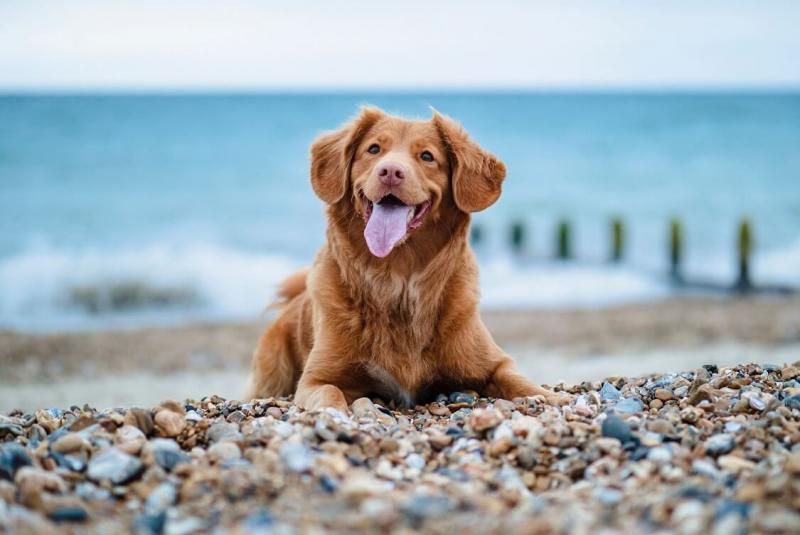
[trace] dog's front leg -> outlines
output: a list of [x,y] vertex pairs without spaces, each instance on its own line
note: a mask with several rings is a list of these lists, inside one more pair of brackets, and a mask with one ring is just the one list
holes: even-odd
[[314,410],[332,407],[344,413],[348,412],[348,402],[358,397],[356,393],[347,388],[353,377],[341,365],[346,360],[332,357],[332,353],[320,349],[314,348],[309,355],[296,389],[295,400],[298,405],[307,410]]
[[555,405],[564,405],[569,403],[572,398],[569,394],[558,393],[535,384],[522,375],[517,369],[512,358],[505,355],[491,377],[486,387],[486,394],[490,396],[509,400],[522,397],[543,396],[548,404]]

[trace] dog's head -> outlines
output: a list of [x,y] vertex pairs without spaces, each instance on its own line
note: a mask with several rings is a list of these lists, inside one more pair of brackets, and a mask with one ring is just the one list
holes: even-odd
[[484,210],[498,199],[505,174],[503,163],[477,145],[456,122],[435,112],[430,120],[408,120],[387,114],[375,108],[364,108],[358,116],[340,130],[323,135],[311,147],[311,183],[316,194],[329,205],[344,203],[364,222],[363,234],[370,252],[380,258],[387,256],[414,233],[439,224],[452,211],[467,213]]

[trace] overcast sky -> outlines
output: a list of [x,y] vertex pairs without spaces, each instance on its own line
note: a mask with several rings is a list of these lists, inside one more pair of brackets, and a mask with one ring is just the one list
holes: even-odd
[[745,87],[800,88],[800,0],[657,0],[449,1],[252,1],[58,1],[0,0],[0,89],[342,89],[639,88],[738,88]]

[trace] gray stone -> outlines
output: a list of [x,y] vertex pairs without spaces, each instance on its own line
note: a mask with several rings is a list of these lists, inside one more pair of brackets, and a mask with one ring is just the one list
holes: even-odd
[[605,401],[614,401],[619,400],[621,396],[619,390],[608,382],[605,382],[602,387],[600,391],[600,397]]
[[713,436],[708,439],[705,444],[705,450],[707,454],[715,457],[721,455],[728,453],[735,447],[735,438],[729,434],[722,433]]
[[145,501],[145,508],[148,514],[156,514],[163,511],[176,502],[177,496],[177,491],[174,485],[168,482],[164,482],[153,489]]
[[644,405],[639,399],[635,398],[625,398],[614,405],[614,410],[619,413],[632,414],[637,413],[643,411]]
[[207,432],[207,436],[210,442],[215,443],[224,440],[242,440],[242,435],[237,424],[225,422],[219,422],[210,426]]
[[312,452],[308,446],[301,444],[284,443],[280,449],[280,456],[290,471],[299,472],[307,472],[312,466],[314,457]]
[[109,481],[114,484],[122,484],[138,476],[142,468],[142,464],[139,459],[123,452],[115,448],[109,448],[102,451],[93,458],[89,463],[87,473],[88,477],[95,481]]
[[616,439],[620,441],[623,445],[633,440],[633,435],[628,426],[623,420],[613,414],[609,414],[602,423],[602,436]]

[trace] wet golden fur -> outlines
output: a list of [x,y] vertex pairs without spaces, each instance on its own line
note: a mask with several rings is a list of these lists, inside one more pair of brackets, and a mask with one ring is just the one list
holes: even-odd
[[[517,372],[513,360],[496,345],[479,317],[478,267],[468,242],[470,213],[487,208],[498,199],[505,174],[504,164],[473,142],[459,124],[437,113],[427,121],[411,121],[385,114],[376,108],[367,108],[342,129],[321,136],[311,147],[311,181],[314,191],[327,205],[327,242],[319,252],[312,267],[287,278],[279,292],[279,314],[260,340],[254,355],[248,393],[250,398],[295,394],[297,403],[308,409],[332,407],[345,411],[353,399],[371,394],[409,405],[455,389],[474,389],[488,396],[507,398],[540,395],[555,403],[561,397],[536,385]],[[430,200],[431,206],[420,227],[412,231],[384,259],[372,255],[365,242],[365,199],[376,202],[389,192],[410,206]],[[407,172],[402,185],[388,188],[376,178],[376,165],[387,158],[401,162]],[[431,151],[433,162],[423,161],[419,156],[422,150]],[[378,143],[381,153],[373,156],[367,148]]]

